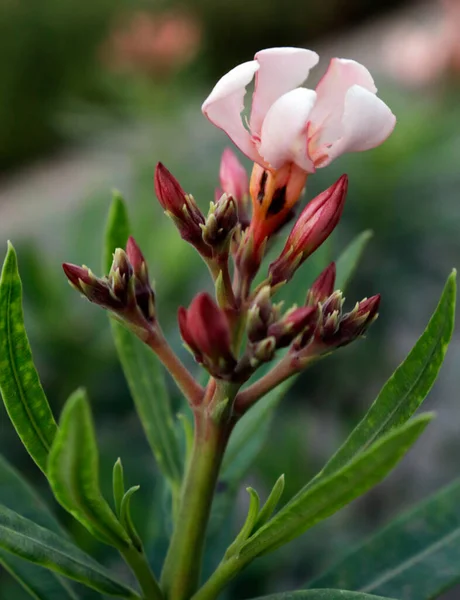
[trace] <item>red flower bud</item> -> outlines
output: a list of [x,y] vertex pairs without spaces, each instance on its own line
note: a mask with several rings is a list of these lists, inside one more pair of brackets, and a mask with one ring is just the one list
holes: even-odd
[[337,336],[339,340],[339,345],[342,346],[347,344],[359,337],[365,334],[370,325],[374,322],[378,315],[378,311],[381,297],[379,294],[367,299],[365,299],[358,303],[352,311],[344,315],[341,321]]
[[302,212],[293,228],[280,257],[270,265],[269,270],[272,286],[291,279],[296,270],[327,238],[332,232],[338,223],[342,213],[346,196],[348,184],[348,177],[344,174],[337,182],[310,202]]
[[336,264],[333,262],[326,268],[322,272],[314,282],[307,294],[306,301],[306,305],[312,306],[327,299],[333,293],[336,276]]
[[173,220],[182,238],[195,246],[200,253],[206,256],[211,256],[211,249],[202,241],[202,231],[200,225],[204,225],[205,219],[199,208],[191,195],[186,194],[178,182],[162,163],[158,163],[155,172],[154,182],[155,186],[156,194],[163,208],[166,212]]
[[108,309],[119,310],[123,307],[122,302],[114,293],[111,288],[107,279],[102,279],[98,278],[86,267],[82,267],[68,263],[63,263],[62,267],[69,281],[74,288],[86,297],[89,301]]
[[146,262],[142,253],[139,247],[132,236],[129,236],[126,248],[126,253],[134,273],[134,282],[136,302],[143,315],[148,321],[152,321],[155,317],[155,295],[149,280],[148,270]]
[[283,318],[269,326],[268,331],[268,336],[273,336],[276,341],[276,348],[282,348],[288,346],[296,337],[305,332],[306,333],[312,334],[317,324],[319,312],[317,306],[304,306],[287,313]]
[[224,312],[218,307],[209,294],[202,292],[195,297],[188,310],[182,307],[178,311],[179,326],[182,337],[194,354],[197,361],[202,363],[213,375],[222,377],[230,374],[236,365],[236,361],[231,351],[231,336],[228,321]]

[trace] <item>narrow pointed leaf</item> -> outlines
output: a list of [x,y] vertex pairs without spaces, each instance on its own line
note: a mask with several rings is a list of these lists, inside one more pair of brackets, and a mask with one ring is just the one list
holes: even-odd
[[235,554],[250,535],[253,529],[259,511],[260,501],[258,494],[253,488],[249,487],[248,486],[247,491],[250,497],[250,502],[247,517],[239,533],[232,544],[228,548],[225,554],[225,559],[227,559]]
[[118,458],[114,465],[113,472],[113,494],[116,511],[117,515],[120,516],[121,506],[122,500],[125,493],[124,476],[123,468],[122,463],[120,458]]
[[68,400],[62,412],[59,431],[51,449],[48,462],[48,477],[53,493],[62,506],[78,520],[94,535],[103,541],[123,549],[131,544],[129,538],[100,492],[99,483],[98,451],[89,404],[84,391],[78,389]]
[[[0,456],[0,504],[11,509],[15,508],[17,512],[23,516],[31,519],[38,524],[64,536],[66,535],[52,514],[32,488],[21,476],[4,458]],[[38,600],[77,600],[78,596],[71,588],[68,582],[58,574],[32,564],[0,548],[0,563],[20,584],[32,597]]]
[[307,486],[299,494],[277,513],[275,517],[255,533],[242,548],[238,556],[245,562],[259,555],[273,550],[297,537],[309,528],[333,514],[357,497],[363,494],[380,481],[390,472],[417,439],[432,418],[431,414],[424,414],[385,436],[339,471],[311,487]]
[[460,479],[456,481],[399,516],[383,529],[348,554],[325,573],[310,584],[314,588],[346,587],[365,592],[394,596],[401,600],[429,600],[460,583]]
[[57,535],[53,532],[40,526],[10,510],[5,507],[0,507],[0,548],[26,560],[49,569],[103,593],[108,595],[131,599],[139,598],[135,592],[116,580],[100,565],[66,539]]
[[120,520],[131,539],[133,543],[138,550],[142,550],[142,542],[134,526],[131,515],[131,510],[130,506],[131,498],[134,493],[140,489],[140,486],[137,485],[130,488],[124,495],[121,503],[120,512]]
[[260,511],[258,515],[254,526],[254,530],[258,529],[266,523],[272,516],[277,507],[284,490],[285,484],[285,478],[283,473],[278,479],[275,483],[271,492],[264,505]]
[[384,597],[355,592],[336,589],[321,589],[319,590],[305,590],[275,594],[256,598],[255,600],[392,600],[389,598],[384,598]]
[[57,426],[35,368],[29,343],[25,329],[22,302],[22,285],[18,270],[17,258],[13,246],[9,243],[0,282],[0,389],[7,412],[22,442],[33,459],[42,471],[46,471],[47,457],[57,431]]
[[372,230],[365,230],[354,239],[345,249],[336,261],[336,272],[337,272],[335,288],[344,292],[358,265],[364,251],[373,234]]
[[456,288],[455,271],[448,278],[439,302],[424,332],[406,358],[386,383],[367,413],[342,446],[328,462],[318,477],[329,475],[346,464],[356,455],[367,448],[382,435],[407,421],[420,406],[428,394],[437,377],[447,351],[454,327]]
[[[173,415],[165,382],[163,369],[153,352],[132,333],[116,321],[111,320],[112,331],[118,355],[138,414],[148,441],[160,469],[167,478],[176,488],[180,485],[182,470],[180,447],[174,427]],[[106,228],[104,258],[104,270],[108,272],[111,264],[111,256],[116,247],[125,247],[129,234],[129,223],[126,207],[121,196],[116,194],[113,199]]]

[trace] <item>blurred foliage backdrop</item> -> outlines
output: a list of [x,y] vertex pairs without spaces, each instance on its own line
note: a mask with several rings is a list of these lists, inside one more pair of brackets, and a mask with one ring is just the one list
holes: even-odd
[[[17,247],[24,286],[26,322],[39,371],[56,415],[69,393],[81,384],[88,388],[96,418],[103,459],[103,485],[109,490],[111,465],[121,455],[131,484],[141,483],[142,492],[136,500],[136,516],[164,532],[168,526],[162,516],[163,492],[116,359],[106,315],[82,300],[67,285],[59,267],[64,260],[89,265],[99,272],[103,228],[112,187],[119,187],[128,200],[135,235],[149,260],[151,276],[155,277],[161,321],[174,346],[194,368],[182,347],[174,323],[178,304],[188,304],[196,290],[208,284],[201,260],[182,242],[154,199],[152,180],[155,162],[162,160],[205,208],[214,195],[221,152],[228,141],[201,116],[200,105],[218,75],[264,46],[305,44],[315,48],[323,35],[342,32],[379,12],[361,0],[310,2],[279,0],[257,2],[196,0],[192,3],[109,0],[43,0],[32,5],[24,0],[6,0],[0,19],[0,164],[0,244],[10,236]],[[263,493],[285,471],[288,497],[316,471],[340,443],[421,332],[435,304],[445,277],[460,257],[460,214],[459,191],[460,113],[456,79],[428,89],[412,91],[378,77],[380,94],[399,117],[396,132],[384,146],[373,152],[343,158],[310,179],[307,190],[308,199],[332,183],[343,171],[350,175],[350,190],[344,217],[327,250],[331,259],[364,228],[375,232],[347,295],[351,306],[357,299],[380,292],[383,298],[381,317],[366,340],[336,354],[305,374],[279,408],[264,450],[245,480]],[[456,336],[443,373],[429,401],[440,417],[396,472],[376,490],[284,550],[257,562],[237,582],[230,597],[238,599],[295,587],[389,517],[459,473],[458,398],[460,348]],[[41,489],[45,483],[16,438],[5,412],[1,414],[0,451]],[[35,180],[27,180],[31,160],[37,161],[39,173],[48,180],[54,200],[37,194],[29,211],[22,197]],[[116,158],[103,186],[85,181],[80,169],[85,159],[96,170]],[[59,174],[60,156],[70,151],[79,158],[65,182]],[[307,267],[296,275],[298,297],[301,301],[315,270]],[[247,500],[243,489],[238,496],[234,532],[245,514]],[[11,596],[13,582],[3,572],[0,576],[0,599]],[[21,227],[8,230],[8,215],[20,210]],[[70,524],[83,547],[90,543],[82,529]],[[110,565],[113,558],[98,546],[93,552]],[[79,195],[79,202],[67,203],[68,194]],[[174,387],[170,387],[175,404],[180,405]]]

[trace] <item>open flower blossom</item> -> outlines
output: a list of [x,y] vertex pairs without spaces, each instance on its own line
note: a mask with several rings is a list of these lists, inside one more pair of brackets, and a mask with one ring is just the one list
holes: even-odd
[[[300,87],[308,77],[309,72],[320,60],[316,53],[306,49],[285,47],[266,49],[257,53],[254,60],[238,65],[220,79],[202,106],[202,111],[210,121],[225,132],[242,152],[255,162],[267,169],[278,170],[290,162],[306,173],[313,173],[319,167],[323,167],[343,153],[368,150],[381,144],[392,132],[396,120],[390,109],[376,95],[377,89],[369,72],[363,65],[351,60],[332,58],[328,69],[315,90]],[[250,115],[246,127],[242,116],[246,88],[255,76],[255,84]]]

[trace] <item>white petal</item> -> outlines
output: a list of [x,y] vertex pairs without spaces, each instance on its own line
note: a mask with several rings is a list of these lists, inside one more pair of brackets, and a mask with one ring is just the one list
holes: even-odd
[[342,134],[339,140],[331,146],[328,152],[329,160],[320,166],[325,166],[335,158],[345,152],[353,152],[364,151],[378,146],[386,140],[393,130],[396,122],[396,118],[387,105],[371,92],[355,84],[350,88],[346,95],[342,123]]
[[333,58],[325,74],[320,81],[316,89],[318,99],[314,110],[311,115],[312,129],[316,131],[321,130],[317,144],[332,142],[336,140],[340,133],[345,97],[350,87],[357,84],[375,94],[377,90],[372,77],[367,69],[359,63],[352,60]]
[[315,169],[307,154],[307,140],[306,129],[310,113],[316,101],[316,92],[303,88],[298,88],[281,96],[270,108],[263,122],[259,152],[264,159],[275,169],[279,168],[287,162],[295,162],[301,169],[312,173]]
[[246,87],[251,81],[254,75],[259,68],[259,64],[255,61],[249,61],[234,68],[221,78],[217,83],[211,93],[202,105],[202,112],[212,123],[224,131],[242,152],[255,161],[261,161],[251,139],[251,133],[244,127],[241,117],[241,113],[244,108],[244,97],[246,93]]
[[252,108],[250,121],[251,131],[256,134],[260,134],[263,120],[272,104],[284,94],[300,86],[307,78],[310,70],[318,63],[319,57],[315,52],[306,49],[285,47],[283,48],[272,48],[260,51],[255,56],[255,60],[260,64],[260,68],[256,75],[255,90],[253,96]]

